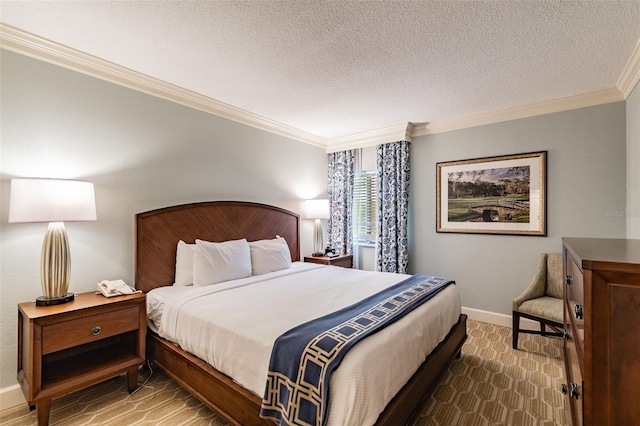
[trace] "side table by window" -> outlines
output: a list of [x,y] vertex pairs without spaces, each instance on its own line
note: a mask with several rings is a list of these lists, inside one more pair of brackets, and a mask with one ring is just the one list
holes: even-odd
[[352,268],[353,258],[352,254],[343,254],[335,257],[319,256],[305,256],[303,261],[314,263],[328,265],[338,266],[348,268]]

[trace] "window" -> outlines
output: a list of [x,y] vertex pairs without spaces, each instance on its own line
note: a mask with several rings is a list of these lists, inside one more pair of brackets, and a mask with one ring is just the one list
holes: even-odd
[[377,177],[375,171],[370,171],[364,170],[355,176],[354,182],[353,205],[354,231],[355,235],[354,242],[357,244],[375,244],[376,234],[376,211],[377,197],[376,188]]

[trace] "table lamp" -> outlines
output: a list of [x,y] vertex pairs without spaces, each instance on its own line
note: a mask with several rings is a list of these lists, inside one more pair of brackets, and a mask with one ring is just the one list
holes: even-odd
[[314,251],[313,256],[324,256],[323,247],[323,236],[321,219],[330,219],[329,203],[329,199],[319,199],[317,200],[306,200],[305,204],[306,218],[315,220],[313,241],[314,247]]
[[49,226],[44,239],[42,248],[40,273],[43,296],[36,298],[36,305],[41,306],[62,304],[74,300],[74,294],[68,292],[71,268],[70,251],[64,221],[96,221],[96,212],[94,186],[91,182],[72,180],[29,178],[11,179],[9,215],[9,223],[21,223],[48,222]]

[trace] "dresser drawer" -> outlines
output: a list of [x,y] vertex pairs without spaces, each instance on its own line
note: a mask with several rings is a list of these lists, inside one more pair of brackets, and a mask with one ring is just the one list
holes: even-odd
[[43,327],[43,332],[42,353],[47,354],[110,337],[130,331],[138,329],[139,319],[139,307],[131,307],[106,313],[88,316],[85,317],[53,324]]
[[585,303],[584,286],[584,278],[583,273],[573,257],[569,256],[566,260],[565,270],[569,281],[565,287],[565,303],[569,309],[564,313],[572,326],[572,336],[577,346],[579,356],[582,357],[584,350],[584,319],[590,315],[589,308]]
[[565,407],[568,407],[573,421],[573,426],[583,426],[583,418],[584,384],[581,369],[579,363],[578,354],[575,342],[571,333],[565,336],[564,347],[564,354],[566,378],[566,388],[562,391],[565,392]]

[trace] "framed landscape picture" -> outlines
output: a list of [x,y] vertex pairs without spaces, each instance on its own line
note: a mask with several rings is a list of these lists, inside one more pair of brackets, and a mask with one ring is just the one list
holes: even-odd
[[546,151],[539,152],[437,163],[436,183],[437,187],[437,232],[524,235],[546,236]]

